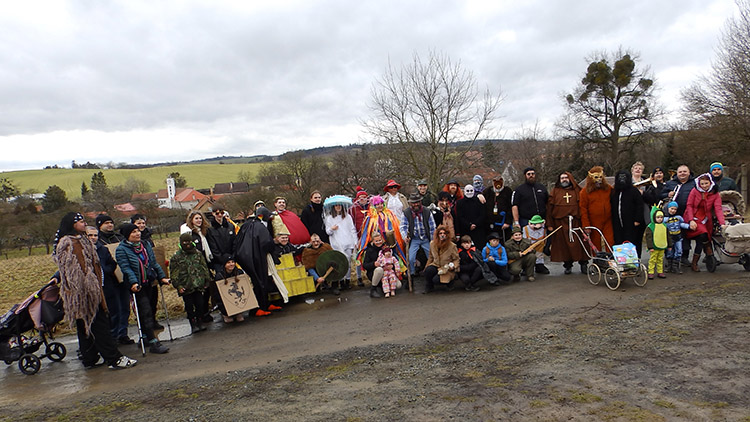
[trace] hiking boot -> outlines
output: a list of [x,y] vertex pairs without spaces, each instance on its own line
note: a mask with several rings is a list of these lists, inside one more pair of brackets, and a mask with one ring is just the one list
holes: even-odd
[[214,322],[214,319],[210,313],[207,313],[202,317],[201,322],[210,323]]
[[516,283],[514,282],[520,282],[520,275],[514,275],[512,281],[512,282]]
[[189,321],[191,329],[191,334],[199,333],[200,329],[198,326],[197,319],[195,318],[193,318],[189,320]]
[[465,287],[465,290],[471,292],[476,292],[480,290],[481,289],[477,286],[473,285],[469,285]]
[[694,253],[692,261],[691,268],[693,272],[700,272],[700,268],[698,266],[700,259],[700,255]]
[[234,319],[235,318],[223,315],[222,316],[224,323],[230,323],[234,322]]
[[127,345],[136,344],[134,343],[136,342],[127,336],[122,336],[118,338],[118,343],[122,345]]
[[580,268],[581,274],[587,274],[587,272],[588,262],[580,262]]
[[358,277],[357,282],[357,286],[360,287],[364,287],[364,285],[363,281],[361,277]]
[[527,279],[529,282],[533,282],[535,281],[535,277],[532,275],[530,276],[528,276]]
[[149,348],[149,352],[151,353],[160,354],[164,354],[168,352],[169,348],[163,345],[157,340],[158,341],[151,342]]
[[115,362],[110,364],[109,367],[113,369],[126,369],[136,365],[137,364],[137,360],[129,358],[128,357],[123,355],[124,356],[119,357]]
[[564,274],[567,275],[572,274],[572,267],[566,267],[568,266],[564,267]]
[[536,264],[535,267],[535,273],[540,274],[550,274],[550,272],[548,268],[543,264]]
[[234,320],[237,322],[242,322],[244,321],[244,317],[243,317],[242,313],[241,313],[234,316]]
[[335,295],[337,296],[341,294],[340,293],[339,285],[343,283],[340,282],[335,282],[331,283],[331,292]]
[[369,296],[372,298],[382,298],[383,296],[382,292],[381,294],[380,292],[376,286],[372,286],[370,290]]

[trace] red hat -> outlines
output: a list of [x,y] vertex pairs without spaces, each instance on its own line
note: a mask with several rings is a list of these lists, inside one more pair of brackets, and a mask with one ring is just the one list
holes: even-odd
[[355,199],[358,199],[362,197],[367,197],[368,195],[368,194],[361,186],[357,186],[356,191]]
[[388,181],[384,188],[384,192],[386,192],[388,188],[395,187],[399,189],[401,188],[401,185],[396,182],[394,182],[396,181],[392,179]]

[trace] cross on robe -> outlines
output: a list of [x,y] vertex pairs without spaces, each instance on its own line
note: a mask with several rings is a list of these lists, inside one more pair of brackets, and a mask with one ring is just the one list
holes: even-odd
[[567,193],[562,197],[566,199],[566,204],[569,204],[569,199],[573,196],[568,193]]

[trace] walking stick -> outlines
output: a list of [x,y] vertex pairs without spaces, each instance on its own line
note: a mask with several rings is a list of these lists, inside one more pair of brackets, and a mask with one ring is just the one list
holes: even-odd
[[170,339],[170,342],[173,341],[173,336],[172,336],[170,320],[166,303],[163,290],[163,285],[159,282],[157,282],[159,286],[163,307],[165,313],[168,330]]
[[411,293],[413,293],[413,286],[411,273],[410,264],[409,252],[408,248],[405,248],[404,254],[406,259],[406,263],[405,264],[407,271],[407,276],[409,291]]
[[137,301],[135,293],[132,293],[133,305],[136,317],[140,344],[141,344],[142,356],[146,357],[145,344],[142,329],[137,303]]

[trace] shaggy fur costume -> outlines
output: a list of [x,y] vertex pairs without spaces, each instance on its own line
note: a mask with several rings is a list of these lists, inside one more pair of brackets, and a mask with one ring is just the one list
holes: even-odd
[[107,310],[102,288],[102,272],[96,250],[93,244],[82,236],[67,235],[62,238],[57,245],[55,259],[59,269],[61,286],[60,292],[65,314],[65,320],[72,327],[77,319],[81,319],[84,324],[86,334],[90,335],[91,325],[100,307]]

